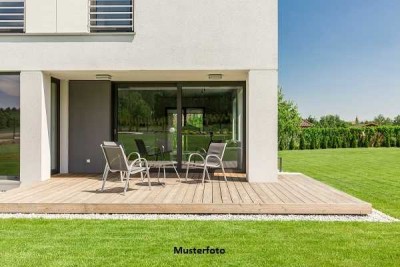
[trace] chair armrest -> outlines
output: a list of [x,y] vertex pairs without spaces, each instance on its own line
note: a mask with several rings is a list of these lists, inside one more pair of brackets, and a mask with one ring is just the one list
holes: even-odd
[[129,160],[132,155],[136,155],[139,160],[141,157],[139,153],[137,152],[133,152],[131,153],[127,156],[127,160]]
[[139,167],[143,167],[142,164],[144,163],[146,169],[148,169],[148,161],[144,158],[139,158],[135,160],[130,164],[129,168],[130,167],[131,168],[137,164],[139,163]]
[[201,154],[197,153],[192,153],[189,155],[188,162],[190,162],[192,157],[195,156],[197,156],[201,158],[204,163],[205,161],[205,160],[203,156]]
[[200,153],[203,153],[203,155],[207,155],[207,153],[206,149],[202,148],[199,149]]
[[205,160],[205,164],[207,165],[209,158],[214,158],[219,159],[217,160],[221,163],[219,164],[222,165],[222,160],[219,156],[215,155],[214,155],[210,154],[212,155],[207,155]]

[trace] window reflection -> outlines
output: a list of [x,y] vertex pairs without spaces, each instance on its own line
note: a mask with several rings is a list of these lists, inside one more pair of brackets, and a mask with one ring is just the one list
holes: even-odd
[[20,88],[19,75],[0,75],[0,179],[15,179],[19,177],[20,163]]
[[147,87],[143,88],[139,87],[133,87],[123,88],[118,88],[118,140],[124,147],[127,152],[138,152],[143,156],[150,160],[177,160],[177,112],[176,108],[177,98],[177,89],[174,87],[157,88]]

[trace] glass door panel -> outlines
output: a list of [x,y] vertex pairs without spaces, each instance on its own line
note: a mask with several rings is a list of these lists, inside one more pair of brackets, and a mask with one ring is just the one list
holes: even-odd
[[173,86],[156,87],[148,86],[132,86],[121,84],[117,84],[117,97],[118,107],[117,114],[118,118],[117,123],[117,139],[124,147],[127,154],[134,152],[138,152],[148,160],[156,161],[165,160],[170,160],[177,161],[178,147],[177,101],[177,88]]
[[1,74],[0,77],[0,179],[19,179],[20,171],[20,79],[19,74],[11,75],[13,74]]
[[182,107],[183,111],[182,134],[182,167],[185,168],[189,153],[197,152],[205,154],[211,142],[227,142],[227,148],[223,160],[224,165],[227,169],[236,170],[244,170],[243,157],[244,159],[243,150],[244,141],[243,130],[244,125],[243,116],[243,87],[239,86],[184,86],[182,89]]

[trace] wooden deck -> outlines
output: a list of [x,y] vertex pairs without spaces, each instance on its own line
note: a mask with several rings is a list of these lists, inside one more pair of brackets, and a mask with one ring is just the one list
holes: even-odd
[[158,184],[154,178],[151,191],[145,183],[141,183],[136,177],[131,184],[130,188],[125,196],[121,194],[123,190],[123,185],[116,176],[106,184],[106,189],[103,193],[98,191],[101,185],[100,175],[84,175],[73,174],[69,175],[59,175],[47,181],[41,182],[30,187],[22,187],[0,194],[0,213],[19,213],[155,213],[220,214],[224,213],[239,214],[369,214],[372,210],[371,205],[313,179],[300,174],[281,174],[277,183],[247,183],[243,174],[230,174],[226,183],[218,173],[213,180],[202,185],[199,179],[200,174],[193,174],[189,182],[178,182],[176,177],[170,174],[165,186]]

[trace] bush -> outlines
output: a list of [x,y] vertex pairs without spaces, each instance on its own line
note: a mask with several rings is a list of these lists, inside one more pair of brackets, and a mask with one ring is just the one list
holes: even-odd
[[321,127],[306,128],[301,130],[300,134],[294,134],[291,136],[285,136],[285,138],[280,138],[280,148],[292,150],[295,149],[316,149],[339,148],[375,147],[400,147],[400,126],[381,126],[379,127],[366,127],[362,128],[354,127],[349,128],[345,127],[339,128],[319,128]]

